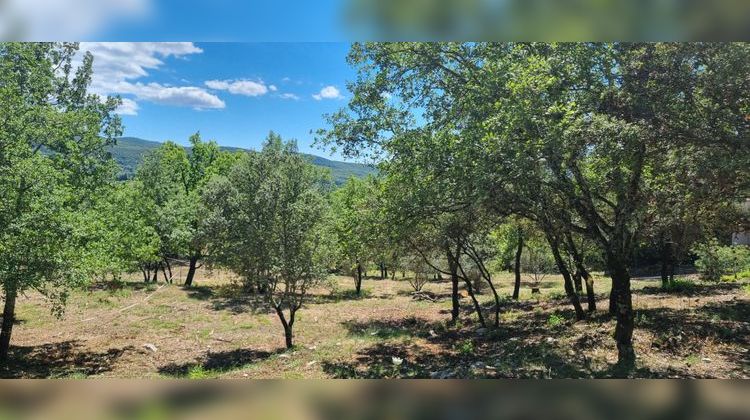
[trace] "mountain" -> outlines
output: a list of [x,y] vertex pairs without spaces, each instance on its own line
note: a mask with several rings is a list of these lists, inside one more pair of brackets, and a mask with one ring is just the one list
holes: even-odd
[[[122,167],[121,178],[132,178],[136,168],[145,154],[159,147],[163,143],[132,137],[122,137],[117,140],[116,145],[110,147],[110,151],[114,159]],[[369,174],[373,174],[378,171],[374,168],[364,164],[336,161],[313,155],[307,154],[303,154],[312,164],[330,169],[335,183],[340,185],[346,181],[349,177],[363,177]],[[250,151],[247,149],[238,148],[232,147],[221,147],[222,150],[234,152],[239,151]]]

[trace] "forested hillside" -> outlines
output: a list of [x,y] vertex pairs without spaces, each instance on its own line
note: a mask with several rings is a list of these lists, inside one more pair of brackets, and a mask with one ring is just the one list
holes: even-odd
[[[130,178],[134,173],[137,166],[145,154],[159,147],[162,143],[133,137],[122,137],[117,140],[117,144],[111,148],[112,156],[122,168],[122,172],[120,176],[123,178]],[[351,177],[363,177],[371,173],[377,172],[374,168],[364,164],[335,161],[314,155],[304,154],[314,165],[329,168],[331,169],[333,179],[337,184],[341,184]],[[245,149],[230,147],[222,147],[221,150],[234,151],[247,150]]]

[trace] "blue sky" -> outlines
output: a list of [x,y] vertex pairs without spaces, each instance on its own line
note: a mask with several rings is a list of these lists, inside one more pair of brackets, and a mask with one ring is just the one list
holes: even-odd
[[251,148],[257,148],[271,129],[286,138],[296,138],[301,151],[337,159],[341,157],[312,146],[313,138],[309,131],[324,126],[323,114],[332,112],[344,106],[351,95],[346,89],[346,81],[353,80],[356,73],[345,62],[349,43],[188,43],[81,43],[81,49],[91,51],[94,56],[94,79],[91,89],[100,94],[120,94],[126,102],[120,111],[126,128],[125,135],[158,141],[173,140],[184,145],[192,132],[200,131],[204,139],[214,139],[221,145]]

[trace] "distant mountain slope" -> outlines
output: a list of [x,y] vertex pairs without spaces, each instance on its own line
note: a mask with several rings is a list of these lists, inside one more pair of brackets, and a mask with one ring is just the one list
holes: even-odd
[[[122,137],[117,140],[117,144],[111,147],[111,153],[116,162],[121,166],[122,170],[121,176],[124,178],[129,178],[133,176],[136,168],[145,154],[159,147],[162,143],[142,139],[133,137]],[[341,184],[351,177],[363,177],[369,174],[374,174],[377,170],[365,164],[336,161],[313,155],[303,154],[315,165],[331,169],[333,179],[337,184]],[[249,151],[246,149],[231,147],[221,147],[222,150],[233,151]]]

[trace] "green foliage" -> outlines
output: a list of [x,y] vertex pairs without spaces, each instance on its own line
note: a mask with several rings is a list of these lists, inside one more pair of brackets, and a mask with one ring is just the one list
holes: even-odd
[[697,287],[695,283],[686,278],[674,278],[673,280],[661,286],[663,291],[668,292],[672,292],[681,293],[693,291]]
[[463,341],[458,345],[458,353],[464,356],[471,356],[473,355],[475,351],[475,347],[473,342],[471,339],[467,339]]
[[693,251],[698,257],[695,263],[696,267],[704,280],[713,281],[720,281],[723,275],[729,273],[736,279],[739,277],[739,273],[746,269],[750,268],[750,247],[740,245],[734,246],[720,246],[718,242],[714,239],[710,241],[694,246]]
[[92,238],[87,266],[103,277],[110,273],[115,281],[122,273],[137,271],[141,265],[159,261],[160,239],[157,232],[150,222],[151,215],[155,210],[152,204],[141,195],[142,188],[135,180],[115,185],[98,199],[89,212],[86,222],[90,224]]
[[[13,304],[18,294],[30,289],[35,289],[45,294],[57,312],[61,311],[68,289],[86,281],[90,272],[87,261],[91,224],[85,218],[101,186],[114,174],[114,166],[105,150],[121,132],[120,118],[113,112],[120,102],[117,98],[103,98],[87,93],[92,73],[92,55],[85,54],[79,66],[74,68],[73,56],[77,53],[78,44],[46,43],[0,43],[0,114],[3,120],[0,136],[0,284],[4,292],[6,305]],[[11,321],[3,325],[3,340],[10,340]],[[5,358],[8,341],[2,341],[0,345]]]
[[149,220],[151,228],[155,230],[159,237],[159,256],[163,258],[200,258],[204,250],[206,238],[202,229],[205,211],[201,205],[201,191],[213,177],[226,174],[242,155],[221,151],[215,141],[203,142],[198,132],[190,137],[191,148],[188,150],[172,142],[167,142],[147,155],[137,170],[136,180],[142,194],[144,205],[150,209]]
[[552,314],[548,317],[547,321],[547,325],[551,327],[557,327],[561,325],[565,322],[565,319],[561,316],[557,314]]
[[[296,311],[302,306],[309,288],[318,284],[327,276],[331,236],[325,223],[327,208],[324,193],[328,187],[327,174],[311,165],[297,153],[296,143],[283,141],[278,135],[270,133],[260,153],[243,155],[227,176],[215,178],[205,189],[203,203],[209,211],[206,222],[209,254],[212,262],[228,267],[243,277],[252,286],[264,291],[267,301],[276,311],[289,335]],[[288,319],[284,314],[284,309],[289,311]]]

